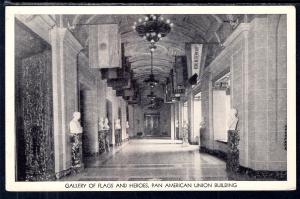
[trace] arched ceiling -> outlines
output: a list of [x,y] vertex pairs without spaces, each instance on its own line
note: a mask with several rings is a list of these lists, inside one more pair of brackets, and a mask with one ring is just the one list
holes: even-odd
[[[162,15],[166,19],[170,19],[174,24],[170,33],[160,41],[157,44],[157,48],[153,55],[153,72],[156,78],[164,82],[173,66],[174,62],[174,56],[179,55],[185,55],[185,44],[192,42],[204,43],[216,41],[215,34],[224,23],[226,21],[234,19],[234,16],[230,15]],[[100,24],[115,23],[119,25],[119,30],[121,34],[121,42],[124,43],[125,51],[125,56],[128,56],[134,73],[134,77],[140,83],[150,75],[150,56],[149,43],[142,39],[132,28],[135,21],[144,16],[145,15],[63,15],[63,22],[64,26],[73,25],[73,33],[84,47],[88,44],[88,24]]]

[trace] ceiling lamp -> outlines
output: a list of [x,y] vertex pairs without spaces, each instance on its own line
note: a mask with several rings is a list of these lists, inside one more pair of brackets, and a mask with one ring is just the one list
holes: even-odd
[[155,79],[153,72],[153,51],[151,51],[151,74],[150,74],[148,79],[144,80],[145,83],[148,83],[151,88],[155,87],[159,82],[159,81]]
[[134,22],[133,28],[138,34],[141,37],[152,43],[158,42],[161,38],[165,37],[171,30],[172,25],[173,27],[173,23],[171,23],[170,19],[166,19],[166,21],[162,16],[158,15],[156,15],[150,14],[152,15],[147,15],[143,18],[139,18],[138,22]]
[[152,44],[149,46],[151,52],[154,52],[157,47],[156,46],[154,43],[150,43]]
[[148,98],[152,100],[151,101],[155,99],[156,97],[156,96],[152,90],[150,93],[150,94],[147,95]]

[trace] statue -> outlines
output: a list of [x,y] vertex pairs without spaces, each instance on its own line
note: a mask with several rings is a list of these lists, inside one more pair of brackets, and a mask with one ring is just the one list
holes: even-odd
[[230,114],[227,125],[229,131],[230,130],[236,130],[237,125],[238,121],[237,114],[237,110],[234,108],[233,107],[230,111]]
[[[109,132],[108,132],[110,129],[109,122],[108,118],[105,118],[104,121],[103,126],[103,130],[104,130],[106,131],[103,136],[104,138],[104,149],[106,152],[110,151],[109,144]],[[102,140],[101,141],[102,143]]]
[[179,121],[177,119],[175,122],[175,127],[178,128],[179,126]]
[[188,122],[184,120],[183,123],[183,128],[188,129]]
[[100,117],[99,122],[99,131],[104,130],[104,122],[102,117]]
[[74,112],[73,115],[73,119],[71,120],[69,125],[70,129],[70,133],[73,134],[79,134],[83,132],[83,130],[79,122],[80,116],[80,112]]
[[129,123],[130,122],[126,121],[126,128],[127,128],[131,127],[129,125]]
[[184,120],[183,122],[183,126],[181,127],[183,127],[182,132],[183,130],[182,136],[183,140],[183,144],[185,144],[185,146],[188,142],[188,122]]
[[121,119],[116,119],[115,122],[115,129],[121,129],[120,120]]
[[82,140],[81,135],[83,131],[79,121],[80,117],[80,112],[74,112],[73,114],[73,118],[70,122],[69,126],[70,130],[70,132],[72,135],[72,142],[71,140],[72,146],[71,150],[72,154],[72,167],[75,168],[80,168],[82,165]]
[[110,129],[109,122],[108,118],[105,118],[103,125],[103,130],[109,130]]
[[204,116],[203,118],[202,116],[200,124],[200,128],[205,128],[206,124]]

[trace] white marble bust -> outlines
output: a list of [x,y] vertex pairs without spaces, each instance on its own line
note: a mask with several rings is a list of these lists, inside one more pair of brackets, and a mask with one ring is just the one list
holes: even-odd
[[188,122],[184,120],[183,123],[183,128],[188,129]]
[[103,126],[103,130],[109,130],[110,129],[109,122],[108,118],[105,118]]
[[204,116],[203,118],[202,116],[200,124],[200,128],[205,128],[206,124]]
[[83,132],[82,126],[81,126],[79,121],[81,114],[80,116],[80,112],[74,112],[73,114],[73,118],[70,122],[69,125],[70,129],[70,133],[73,134],[79,134]]
[[233,107],[230,111],[230,115],[228,121],[228,125],[227,123],[228,130],[236,130],[237,125],[238,121],[237,114],[237,110],[234,108]]
[[175,122],[175,127],[178,128],[179,126],[179,121],[177,119]]
[[121,129],[120,120],[121,119],[116,119],[115,122],[115,129]]
[[100,131],[104,129],[104,121],[102,117],[100,117],[99,122],[99,129]]

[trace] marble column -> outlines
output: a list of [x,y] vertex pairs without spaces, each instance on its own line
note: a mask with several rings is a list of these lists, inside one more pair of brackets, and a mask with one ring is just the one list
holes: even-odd
[[171,104],[171,118],[170,116],[171,122],[171,140],[175,140],[175,132],[176,134],[175,127],[176,129],[175,125],[175,121],[176,123],[175,118],[176,118],[175,115],[175,105],[173,104]]
[[84,97],[83,106],[83,112],[84,118],[82,118],[83,120],[84,136],[84,146],[85,152],[84,150],[84,155],[92,156],[97,154],[99,150],[98,146],[98,120],[97,105],[97,101],[94,99],[97,99],[97,90],[95,89],[93,90],[85,90],[83,91]]
[[71,167],[71,146],[68,125],[72,117],[73,112],[78,111],[77,70],[77,54],[83,48],[80,44],[70,32],[65,28],[55,27],[50,31],[52,51],[52,55],[53,101],[53,114],[54,119],[53,124],[55,149],[54,147],[55,155],[55,171],[58,178],[67,170]]

